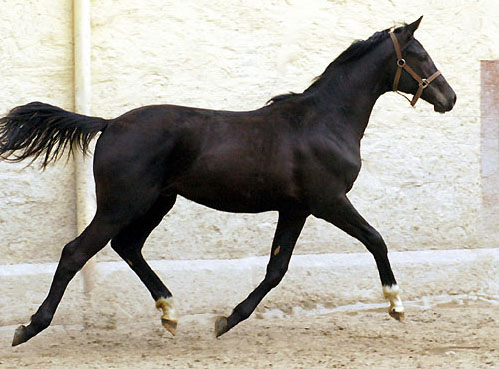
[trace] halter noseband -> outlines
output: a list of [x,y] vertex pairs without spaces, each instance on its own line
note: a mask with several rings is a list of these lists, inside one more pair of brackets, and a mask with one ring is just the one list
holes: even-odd
[[[393,42],[395,51],[397,58],[397,68],[393,84],[393,91],[398,93],[404,97],[410,102],[411,106],[415,106],[416,103],[422,94],[423,90],[435,79],[442,73],[438,70],[429,77],[425,79],[420,77],[406,62],[402,57],[401,50],[397,38],[393,32],[388,32]],[[419,83],[419,87],[411,102],[405,95],[398,92],[398,86],[402,70],[403,69],[405,70]]]

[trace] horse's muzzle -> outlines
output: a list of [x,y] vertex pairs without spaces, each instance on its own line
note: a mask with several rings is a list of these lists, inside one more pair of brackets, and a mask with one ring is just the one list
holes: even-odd
[[453,95],[446,103],[436,102],[434,105],[434,111],[442,114],[451,110],[452,110],[456,102],[457,98],[457,97],[455,93],[453,93]]

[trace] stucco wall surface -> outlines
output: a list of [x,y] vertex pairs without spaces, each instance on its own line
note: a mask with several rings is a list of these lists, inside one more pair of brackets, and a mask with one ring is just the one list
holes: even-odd
[[[414,110],[400,97],[390,93],[379,99],[362,143],[363,168],[350,197],[359,210],[384,236],[391,250],[443,249],[493,247],[498,245],[482,244],[479,224],[481,205],[480,154],[480,59],[498,59],[499,22],[494,1],[412,1],[400,3],[389,1],[245,1],[197,0],[176,1],[101,0],[92,2],[92,114],[111,118],[141,105],[163,103],[232,110],[248,110],[260,107],[272,96],[289,91],[301,92],[342,51],[357,39],[365,39],[375,32],[402,22],[410,22],[424,14],[423,22],[416,35],[457,93],[458,103],[453,111],[442,116],[434,113],[432,107],[422,101]],[[47,1],[7,1],[0,15],[2,65],[1,69],[0,110],[4,112],[16,105],[37,99],[72,109],[72,16],[70,2],[51,0]],[[73,166],[62,162],[40,174],[36,169],[2,163],[0,167],[2,237],[10,252],[2,253],[1,263],[37,261],[56,261],[61,247],[75,235]],[[179,199],[175,207],[149,239],[145,251],[146,257],[173,259],[233,258],[268,254],[277,214],[242,215],[224,214]],[[295,249],[298,254],[364,251],[361,245],[324,222],[310,218]],[[99,256],[100,260],[117,259],[107,247]]]
[[[0,1],[0,112],[2,116],[15,106],[38,100],[71,109],[73,105],[72,8],[70,2],[58,0],[30,1]],[[25,169],[28,162],[16,164],[0,162],[0,264],[27,262],[44,262],[57,260],[63,244],[75,236],[75,187],[72,161],[63,160],[42,172],[36,164]]]

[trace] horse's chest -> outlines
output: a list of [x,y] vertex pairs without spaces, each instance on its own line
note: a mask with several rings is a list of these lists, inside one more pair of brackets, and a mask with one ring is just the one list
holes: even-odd
[[309,172],[309,177],[316,176],[319,183],[323,183],[348,192],[357,178],[360,171],[361,165],[360,151],[355,146],[341,145],[336,145],[320,150],[316,150],[312,158],[313,164],[309,166],[314,169]]

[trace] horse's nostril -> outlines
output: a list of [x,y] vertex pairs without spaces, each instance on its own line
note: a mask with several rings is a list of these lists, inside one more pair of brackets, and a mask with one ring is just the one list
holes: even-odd
[[454,94],[453,104],[455,105],[455,104],[457,100],[457,96],[458,95]]

